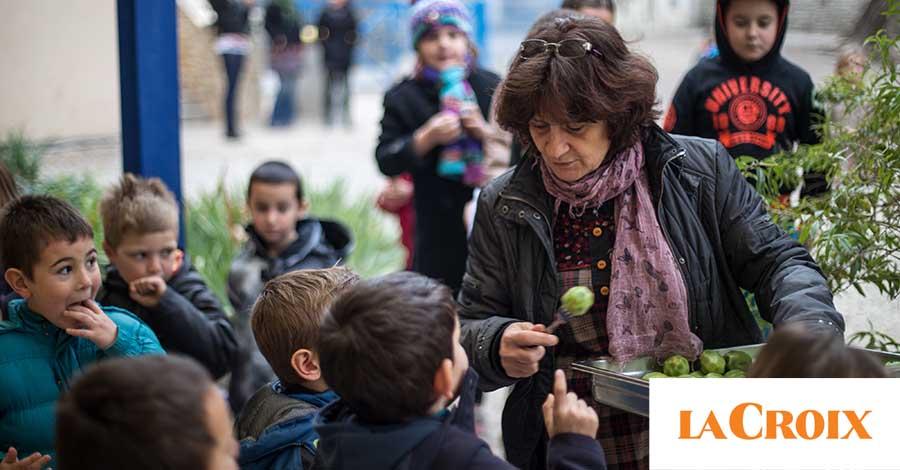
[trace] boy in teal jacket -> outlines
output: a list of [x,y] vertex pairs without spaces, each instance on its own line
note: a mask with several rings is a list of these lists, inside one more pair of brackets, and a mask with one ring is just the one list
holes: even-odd
[[18,459],[48,462],[54,452],[54,410],[58,396],[69,388],[71,380],[86,366],[105,357],[139,356],[143,354],[164,353],[155,335],[148,326],[126,310],[101,306],[92,301],[101,283],[91,225],[68,203],[49,196],[25,196],[8,205],[0,218],[0,258],[5,269],[4,279],[22,299],[10,302],[7,320],[0,323],[0,460],[4,463],[13,463]]

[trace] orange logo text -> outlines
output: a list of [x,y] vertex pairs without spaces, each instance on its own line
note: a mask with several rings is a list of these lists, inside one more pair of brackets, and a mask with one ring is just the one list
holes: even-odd
[[[816,410],[803,410],[796,414],[787,410],[764,410],[763,406],[757,403],[747,402],[736,406],[731,412],[726,422],[727,428],[723,428],[720,420],[713,411],[709,412],[698,431],[694,433],[692,410],[681,410],[679,418],[680,424],[679,439],[700,439],[705,438],[726,439],[733,438],[745,440],[768,439],[803,439],[807,440],[822,439],[832,440],[853,438],[867,440],[873,439],[862,421],[872,412],[868,409],[860,415],[854,410],[828,410],[824,412]],[[755,428],[748,428],[745,424],[745,418],[752,413],[762,418],[762,424]]]

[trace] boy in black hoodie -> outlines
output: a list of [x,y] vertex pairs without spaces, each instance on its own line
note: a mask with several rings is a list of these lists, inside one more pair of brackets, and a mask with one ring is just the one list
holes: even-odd
[[[320,365],[324,379],[341,398],[322,409],[315,422],[320,438],[314,467],[335,470],[366,468],[371,470],[406,469],[513,469],[512,465],[493,455],[487,444],[474,434],[474,398],[478,377],[469,367],[467,357],[459,342],[460,329],[454,301],[448,288],[431,279],[415,273],[401,272],[361,282],[340,296],[321,323],[319,343]],[[598,426],[597,414],[581,400],[567,394],[564,374],[557,370],[553,394],[549,395],[542,409],[550,438],[548,466],[555,469],[605,469],[604,453],[594,437]]]
[[100,209],[104,232],[103,248],[111,263],[102,287],[95,300],[102,305],[120,307],[133,313],[150,326],[166,351],[184,354],[198,361],[216,378],[226,375],[238,350],[237,340],[220,302],[177,245],[179,225],[178,206],[174,196],[159,178],[145,179],[126,173],[118,184],[108,190],[101,201]]
[[[665,119],[664,129],[672,133],[718,139],[733,157],[752,156],[761,159],[784,150],[791,150],[796,143],[815,144],[820,140],[813,128],[815,115],[822,113],[814,108],[813,100],[814,86],[807,72],[782,57],[781,50],[788,22],[789,0],[718,0],[715,27],[719,57],[701,60],[684,78],[678,89]],[[807,174],[802,194],[812,194],[824,191],[828,186],[821,175]]]
[[288,164],[271,160],[253,170],[248,187],[247,204],[252,221],[246,228],[248,239],[243,249],[232,262],[228,277],[228,297],[236,312],[236,328],[243,345],[233,372],[229,389],[229,398],[234,412],[238,413],[246,400],[258,389],[273,379],[275,375],[256,345],[250,325],[250,310],[266,282],[282,274],[303,269],[315,269],[330,268],[346,260],[352,249],[352,236],[348,228],[338,222],[307,217],[308,206],[299,176]]

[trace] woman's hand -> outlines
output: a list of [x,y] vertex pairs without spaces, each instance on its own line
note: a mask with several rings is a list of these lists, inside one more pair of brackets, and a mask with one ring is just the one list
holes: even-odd
[[461,124],[468,134],[477,140],[483,142],[488,134],[489,130],[488,123],[485,121],[477,104],[470,103],[463,106],[461,110]]
[[445,145],[457,139],[461,136],[463,130],[459,116],[451,112],[438,112],[433,116],[414,133],[413,139],[413,143],[416,154],[420,156],[424,156],[434,148],[440,145]]
[[545,423],[548,434],[551,438],[559,434],[570,433],[579,434],[595,438],[599,424],[596,412],[582,400],[573,393],[567,393],[567,386],[565,376],[562,370],[556,370],[553,392],[547,396],[542,408]]
[[522,378],[529,377],[539,371],[539,362],[544,355],[546,346],[555,346],[558,342],[557,336],[546,333],[544,325],[534,325],[528,322],[517,322],[509,325],[502,334],[499,352],[503,369],[510,378]]

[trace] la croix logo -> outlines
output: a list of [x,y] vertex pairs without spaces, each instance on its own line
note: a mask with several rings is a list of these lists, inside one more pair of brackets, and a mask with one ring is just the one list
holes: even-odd
[[[862,421],[872,412],[867,409],[861,416],[854,410],[828,410],[823,413],[817,410],[804,410],[795,415],[789,410],[765,410],[761,404],[749,402],[738,404],[728,416],[727,425],[733,438],[744,440],[767,439],[795,439],[799,438],[807,440],[822,439],[832,440],[853,438],[871,441],[871,436]],[[679,440],[703,439],[708,433],[715,439],[730,439],[724,431],[719,419],[713,411],[709,412],[701,428],[696,434],[692,433],[692,418],[693,410],[680,410],[679,421],[680,425]],[[748,429],[745,425],[745,417],[750,413],[756,413],[764,423],[757,429]]]

